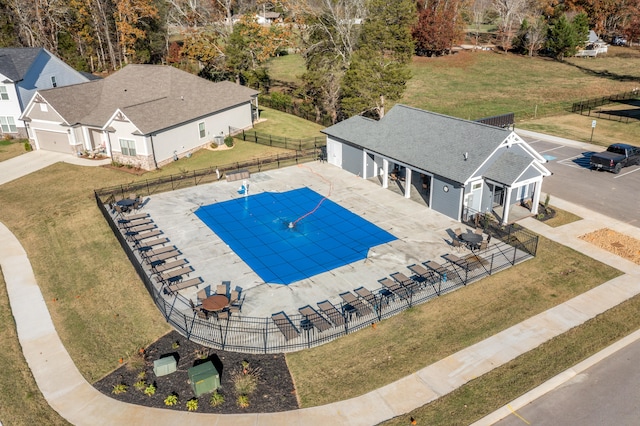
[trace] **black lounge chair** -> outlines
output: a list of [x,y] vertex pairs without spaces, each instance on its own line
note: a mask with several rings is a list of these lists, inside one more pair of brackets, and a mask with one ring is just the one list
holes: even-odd
[[355,288],[354,292],[368,303],[375,308],[377,307],[378,303],[376,297],[371,291],[364,287],[360,287],[356,289]]
[[364,304],[363,302],[350,292],[345,292],[340,294],[340,296],[346,304],[350,306],[354,309],[356,314],[361,316],[366,315],[372,312],[372,308]]

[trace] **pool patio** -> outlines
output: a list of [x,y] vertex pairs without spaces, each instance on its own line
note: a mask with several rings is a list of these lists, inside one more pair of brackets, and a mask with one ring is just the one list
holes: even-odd
[[[406,266],[428,260],[442,260],[441,256],[451,251],[447,230],[462,225],[419,204],[328,164],[316,162],[253,174],[249,181],[250,195],[265,192],[282,192],[307,187],[323,196],[331,193],[329,199],[395,236],[398,239],[372,248],[365,259],[286,285],[266,283],[193,213],[200,207],[242,197],[238,190],[241,183],[222,180],[216,183],[152,195],[146,202],[142,211],[148,213],[158,227],[180,251],[194,269],[192,276],[200,276],[212,290],[223,281],[230,282],[231,289],[240,289],[244,298],[242,316],[269,317],[275,312],[297,313],[298,308],[326,300],[339,304],[339,294],[363,286],[373,290],[380,287],[379,280],[397,271],[408,272]],[[197,288],[181,289],[181,294],[188,299],[196,300]]]

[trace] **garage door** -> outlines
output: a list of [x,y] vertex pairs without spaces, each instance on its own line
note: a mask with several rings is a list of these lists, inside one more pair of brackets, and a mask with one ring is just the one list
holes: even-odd
[[71,154],[72,152],[71,147],[69,143],[69,136],[67,133],[63,133],[46,131],[40,131],[36,130],[35,133],[40,149],[51,151],[61,152]]

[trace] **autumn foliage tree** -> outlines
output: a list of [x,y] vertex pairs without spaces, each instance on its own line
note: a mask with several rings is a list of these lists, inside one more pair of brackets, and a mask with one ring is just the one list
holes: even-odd
[[116,29],[117,29],[118,41],[125,63],[129,63],[135,56],[135,44],[149,37],[144,25],[149,25],[149,21],[159,18],[158,10],[152,0],[120,0],[116,2],[116,9],[114,13]]
[[455,42],[462,38],[463,34],[463,21],[461,18],[461,0],[438,0],[432,1],[420,0],[417,2],[418,14],[418,21],[412,30],[417,56],[427,56],[440,55],[450,50]]

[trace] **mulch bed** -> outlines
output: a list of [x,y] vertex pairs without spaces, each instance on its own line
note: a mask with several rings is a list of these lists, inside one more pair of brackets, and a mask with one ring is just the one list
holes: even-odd
[[[198,399],[198,412],[227,414],[242,413],[275,412],[293,410],[299,408],[294,385],[283,354],[270,354],[262,355],[237,353],[210,349],[191,342],[173,330],[152,344],[139,354],[135,355],[122,366],[93,385],[96,389],[112,398],[125,402],[151,407],[187,411],[186,402],[196,396],[188,379],[188,369],[203,362],[211,360],[219,373],[221,386],[217,391],[225,397],[224,403],[215,407],[210,406],[210,393],[201,395]],[[251,368],[259,368],[261,372],[256,389],[249,397],[249,408],[240,408],[236,403],[237,397],[231,373],[242,370],[243,361],[248,362]],[[153,361],[167,354],[175,354],[177,361],[177,371],[157,378],[153,371]],[[145,371],[145,382],[156,386],[156,393],[151,396],[145,395],[144,390],[139,390],[134,387],[141,371]],[[178,394],[179,401],[177,405],[171,407],[165,406],[164,399],[172,393]],[[115,395],[111,392],[117,384],[124,384],[129,387],[125,393]]]

